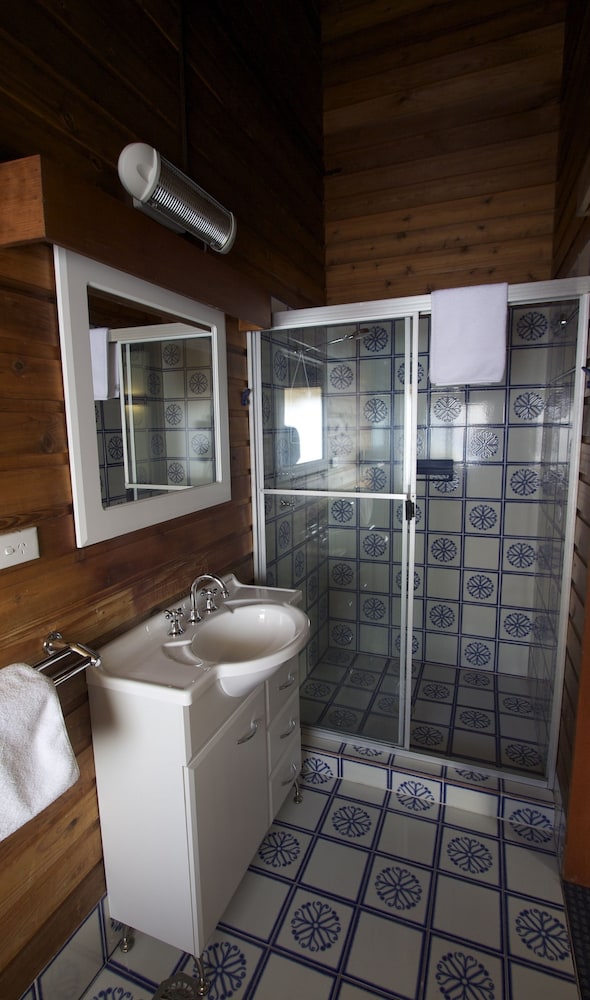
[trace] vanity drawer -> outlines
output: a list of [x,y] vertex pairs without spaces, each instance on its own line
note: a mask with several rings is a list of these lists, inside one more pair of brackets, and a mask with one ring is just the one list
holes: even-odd
[[267,692],[268,719],[273,719],[281,710],[283,706],[294,692],[299,689],[298,664],[298,656],[294,656],[280,667],[274,675],[266,682]]
[[295,690],[289,700],[269,727],[268,735],[269,770],[271,774],[280,759],[287,749],[291,750],[294,743],[300,744],[300,722],[299,691]]
[[271,775],[269,785],[269,823],[273,822],[284,801],[290,793],[294,782],[297,778],[301,769],[301,749],[299,740],[281,759],[275,770]]

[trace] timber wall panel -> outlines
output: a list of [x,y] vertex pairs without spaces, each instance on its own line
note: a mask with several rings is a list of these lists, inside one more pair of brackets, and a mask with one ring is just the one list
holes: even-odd
[[[0,531],[34,525],[38,528],[40,559],[4,570],[0,575],[0,633],[2,637],[2,664],[42,659],[42,639],[52,630],[94,646],[158,608],[165,608],[187,590],[193,578],[202,571],[234,571],[243,581],[253,579],[248,408],[241,406],[241,395],[247,384],[245,338],[237,321],[227,317],[232,499],[228,504],[78,550],[75,544],[55,295],[46,281],[52,250],[34,246],[0,256],[9,265],[0,276],[0,299],[7,307],[0,317],[0,467],[3,475],[0,496]],[[46,810],[0,844],[0,995],[7,1000],[17,998],[104,892],[104,882],[85,677],[80,675],[58,688],[70,736],[81,769],[81,780]]]
[[568,30],[566,35],[564,64],[556,204],[556,220],[554,246],[554,272],[556,276],[565,277],[574,273],[588,273],[588,257],[586,256],[582,271],[576,270],[578,258],[590,240],[590,216],[579,217],[577,211],[582,175],[586,178],[586,187],[590,182],[590,143],[585,125],[590,115],[590,66],[588,55],[590,48],[590,6],[583,0],[570,0],[568,8]]
[[517,282],[546,279],[551,276],[559,101],[566,0],[537,5],[490,0],[479,3],[408,0],[396,5],[356,0],[326,0],[323,8],[326,250],[327,301],[331,303],[424,293],[439,288],[500,281]]
[[[74,6],[50,0],[34,0],[4,8],[0,17],[0,161],[39,156],[52,167],[42,173],[43,197],[23,205],[24,187],[4,191],[0,269],[0,531],[37,526],[41,559],[0,573],[0,629],[3,663],[41,658],[41,641],[51,629],[94,646],[177,598],[200,572],[233,570],[244,581],[253,575],[251,493],[248,408],[240,405],[247,378],[243,322],[257,317],[243,314],[227,322],[232,500],[221,507],[83,549],[75,543],[51,250],[44,244],[9,247],[11,225],[21,241],[45,239],[42,228],[48,201],[57,212],[48,221],[61,232],[64,245],[135,273],[173,288],[187,236],[178,238],[149,220],[108,230],[117,214],[105,198],[131,203],[117,178],[117,158],[124,145],[135,140],[150,143],[236,214],[239,233],[226,265],[243,280],[233,292],[254,303],[274,296],[293,307],[324,303],[321,51],[319,1],[309,0],[278,10],[266,0],[213,0],[203,5],[179,0],[90,0]],[[104,892],[85,683],[77,678],[60,688],[68,727],[83,766],[83,778],[68,794],[0,846],[0,997],[16,1000]],[[197,242],[179,279],[193,288],[209,281],[218,296],[227,274],[216,254],[203,254]],[[103,225],[93,229],[90,210],[73,196],[82,184],[92,185],[104,199]],[[88,241],[75,245],[77,231]]]
[[[233,264],[291,306],[318,305],[324,302],[320,25],[316,0],[308,0],[281,10],[280,19],[269,15],[269,4],[259,0],[237,5],[229,0],[210,0],[205,4],[130,0],[122,5],[115,0],[63,6],[51,0],[31,0],[26,4],[11,4],[0,15],[0,59],[4,68],[0,82],[0,158],[8,160],[40,153],[115,197],[127,199],[115,170],[120,151],[128,142],[143,141],[152,145],[236,214],[239,232],[231,256]],[[306,49],[301,59],[296,37]]]

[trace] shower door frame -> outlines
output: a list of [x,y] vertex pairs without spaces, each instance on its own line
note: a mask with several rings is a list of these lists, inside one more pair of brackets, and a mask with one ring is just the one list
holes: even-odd
[[[590,313],[590,277],[578,277],[508,285],[508,307],[578,299],[579,307],[571,439],[574,446],[570,455],[562,572],[562,580],[571,581],[574,549],[575,517],[571,515],[575,508],[579,474],[584,392],[587,377],[584,370],[587,356]],[[406,328],[406,372],[408,368],[408,351],[417,360],[419,320],[422,315],[431,315],[431,294],[313,308],[273,312],[271,330],[347,324],[402,319],[411,324],[410,336]],[[435,756],[409,749],[412,675],[412,595],[409,587],[415,560],[415,516],[403,532],[401,618],[400,681],[399,734],[404,740],[393,745],[410,758],[438,765],[457,765],[452,757]],[[264,521],[260,507],[266,494],[289,494],[289,489],[265,489],[264,482],[262,439],[262,393],[255,390],[260,386],[260,332],[249,332],[248,337],[248,370],[249,386],[254,388],[254,407],[251,411],[252,475],[254,562],[256,579],[263,579],[266,572]],[[554,786],[565,664],[570,586],[561,589],[553,699],[545,775],[541,777],[478,765],[478,769],[515,778],[525,784],[550,788]],[[408,494],[341,493],[336,491],[292,491],[299,495],[350,497],[356,500],[369,498],[410,500],[416,507],[416,453],[418,393],[417,364],[411,364],[412,378],[405,391],[404,431],[405,447],[403,480]]]
[[[418,355],[419,310],[415,308],[412,313],[396,310],[387,314],[377,309],[369,314],[364,309],[366,303],[344,308],[345,317],[326,320],[322,317],[321,325],[328,327],[377,319],[388,320],[404,319],[404,354],[405,372],[411,372],[411,378],[404,382],[404,392],[402,493],[363,491],[290,489],[286,486],[279,489],[265,487],[263,461],[253,459],[253,506],[254,560],[256,579],[264,579],[266,572],[266,546],[264,518],[261,513],[263,498],[268,495],[281,496],[292,495],[325,498],[334,497],[353,501],[372,500],[411,502],[415,512],[416,502],[416,435],[411,432],[417,421],[417,400],[418,378],[417,365],[412,362]],[[403,749],[409,741],[411,698],[407,697],[407,691],[411,689],[412,655],[408,636],[412,636],[413,616],[413,605],[408,593],[408,580],[413,578],[415,555],[415,516],[404,520],[399,530],[402,543],[400,600],[399,703],[397,740],[391,743]],[[250,333],[249,340],[250,385],[257,385],[261,367],[260,339]],[[253,439],[255,443],[254,456],[263,455],[262,406],[261,393],[254,392],[255,414]],[[293,312],[272,314],[279,321],[269,329],[276,330],[287,330],[293,326]],[[295,324],[299,328],[318,325],[317,310],[297,311],[297,318],[308,312],[303,321]]]

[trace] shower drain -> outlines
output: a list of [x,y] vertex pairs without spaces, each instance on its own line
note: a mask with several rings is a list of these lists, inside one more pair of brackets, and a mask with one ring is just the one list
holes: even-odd
[[179,973],[162,982],[157,990],[153,995],[153,1000],[197,1000],[205,995],[198,981],[190,977],[183,973]]

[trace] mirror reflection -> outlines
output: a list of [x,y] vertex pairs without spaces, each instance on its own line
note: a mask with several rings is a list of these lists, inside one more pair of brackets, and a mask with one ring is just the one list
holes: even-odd
[[153,310],[139,309],[132,303],[111,299],[89,288],[88,292],[96,426],[99,454],[101,501],[104,508],[173,491],[214,483],[216,476],[213,377],[213,349],[211,332],[196,324],[169,322],[173,318],[165,314],[154,315]]

